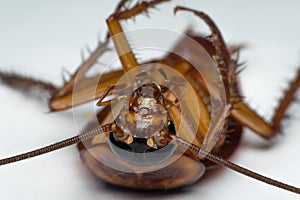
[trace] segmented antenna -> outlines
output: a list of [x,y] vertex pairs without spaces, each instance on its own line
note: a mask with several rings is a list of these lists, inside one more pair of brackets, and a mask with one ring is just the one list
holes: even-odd
[[205,158],[221,166],[226,167],[234,171],[244,175],[274,186],[294,193],[300,194],[300,188],[295,187],[278,181],[259,174],[250,170],[233,163],[219,156],[209,152],[207,152],[203,150],[199,147],[195,145],[190,143],[183,139],[178,137],[176,137],[176,141],[178,145],[183,147],[198,154],[200,158],[201,157],[206,156]]
[[19,161],[37,156],[53,151],[72,145],[86,140],[95,136],[99,134],[114,130],[114,123],[110,124],[108,124],[100,127],[96,127],[81,134],[67,139],[47,146],[28,152],[14,156],[7,158],[1,159],[0,161],[0,165],[3,165]]
[[[206,156],[205,158],[221,166],[226,167],[246,176],[247,176],[274,186],[295,193],[300,194],[300,188],[295,187],[264,176],[233,163],[223,158],[212,153],[207,152],[203,150],[199,147],[188,142],[182,138],[176,137],[176,141],[178,145],[189,150],[198,153],[199,157],[203,157],[202,155]],[[4,165],[15,162],[30,158],[44,154],[53,151],[75,144],[79,142],[84,141],[99,134],[108,132],[113,131],[115,127],[114,123],[108,124],[100,127],[96,127],[81,134],[67,139],[32,151],[14,156],[8,158],[0,159],[0,165]]]

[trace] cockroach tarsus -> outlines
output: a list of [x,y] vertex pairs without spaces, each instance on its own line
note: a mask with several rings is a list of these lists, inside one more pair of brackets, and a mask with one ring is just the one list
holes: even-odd
[[[181,39],[175,46],[172,52],[158,60],[152,60],[145,63],[138,62],[127,40],[120,22],[145,12],[149,9],[169,0],[142,1],[131,7],[126,9],[127,0],[122,0],[117,6],[116,10],[107,20],[108,29],[121,63],[123,70],[115,70],[99,76],[86,77],[85,75],[107,49],[108,40],[98,46],[80,66],[67,83],[58,88],[49,83],[13,74],[0,72],[2,82],[19,89],[35,87],[48,91],[51,95],[49,106],[52,111],[64,110],[90,101],[97,100],[97,105],[105,108],[97,114],[97,121],[91,122],[86,130],[79,135],[37,150],[0,160],[0,166],[53,151],[77,143],[82,160],[93,173],[108,182],[116,185],[138,189],[172,189],[192,184],[200,178],[208,167],[217,164],[231,169],[245,175],[292,192],[300,194],[300,189],[271,179],[248,170],[226,160],[235,150],[239,142],[243,127],[249,128],[267,140],[278,134],[287,109],[291,103],[300,83],[300,71],[293,81],[280,102],[270,123],[267,122],[245,103],[240,95],[237,77],[239,70],[238,58],[239,49],[229,49],[224,41],[219,29],[212,19],[203,12],[184,7],[176,6],[174,13],[185,11],[192,13],[205,22],[212,33],[207,37],[195,34],[191,31],[186,32],[187,37]],[[196,57],[200,52],[188,43],[191,39],[203,48],[213,63],[222,84],[222,89],[216,77],[206,77],[199,73],[191,63],[200,63],[204,61]],[[189,61],[177,54],[183,49],[189,51],[190,57]],[[105,102],[104,98],[111,95],[118,96]],[[218,99],[219,107],[212,103],[214,98]],[[189,83],[182,84],[181,75]],[[215,110],[219,111],[216,116],[211,115]],[[199,111],[201,117],[193,112]],[[170,68],[178,72],[173,74]],[[223,91],[224,95],[219,94]]]

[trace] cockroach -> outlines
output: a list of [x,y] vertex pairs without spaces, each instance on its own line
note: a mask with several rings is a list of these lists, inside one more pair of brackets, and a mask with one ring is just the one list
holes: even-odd
[[[209,167],[214,165],[212,161],[251,175],[258,179],[261,179],[289,190],[299,193],[299,189],[286,185],[282,185],[274,181],[252,173],[216,156],[216,154],[226,158],[236,149],[243,126],[247,127],[268,139],[278,134],[285,109],[285,105],[290,103],[298,83],[298,75],[291,83],[291,87],[286,91],[274,118],[271,127],[251,109],[243,103],[236,78],[238,63],[234,56],[240,49],[231,49],[226,45],[218,28],[206,13],[184,7],[176,7],[174,11],[185,11],[196,15],[206,22],[212,32],[208,38],[191,32],[185,32],[188,36],[202,46],[207,51],[212,62],[216,68],[225,87],[221,90],[212,83],[218,82],[218,76],[209,77],[199,75],[187,61],[171,53],[159,60],[153,60],[143,63],[138,63],[133,52],[119,53],[125,48],[131,49],[124,35],[117,35],[123,31],[116,18],[123,18],[132,17],[133,13],[142,11],[164,1],[141,2],[129,8],[125,7],[126,1],[121,1],[118,5],[115,13],[107,19],[111,37],[120,56],[124,71],[113,71],[96,78],[100,81],[97,89],[94,84],[89,84],[92,79],[79,77],[86,65],[82,65],[77,72],[62,88],[58,89],[51,84],[40,82],[13,74],[1,73],[2,81],[14,87],[18,86],[22,87],[28,83],[48,91],[52,94],[49,105],[52,111],[66,109],[91,100],[97,100],[97,105],[107,107],[97,115],[101,125],[106,124],[107,116],[111,116],[112,122],[100,127],[92,122],[80,136],[51,147],[25,155],[1,160],[1,164],[5,164],[37,155],[41,153],[67,145],[79,142],[78,146],[83,161],[94,173],[112,184],[139,189],[171,189],[191,184]],[[208,126],[203,132],[201,124],[205,124],[205,114],[211,114],[212,110],[222,108],[215,119],[213,128],[210,133]],[[173,51],[179,54],[181,49],[191,49],[189,39],[183,38],[176,43]],[[85,133],[100,132],[105,132],[105,138],[89,139],[85,142],[80,141]],[[99,152],[101,156],[109,156],[100,162],[95,162],[90,152],[95,155]],[[90,98],[86,93],[86,89],[96,89],[96,97]],[[210,138],[207,143],[202,143],[205,137],[201,138],[201,133],[206,134],[208,130]],[[189,130],[190,125],[194,128],[193,122],[200,125],[195,132]],[[193,112],[200,105],[200,117],[195,117]],[[96,51],[106,51],[105,44],[101,44]],[[191,138],[180,131],[191,133],[198,133]],[[92,52],[86,60],[87,64],[96,52]],[[104,98],[112,94],[115,98],[108,100]],[[192,96],[192,103],[184,98]],[[208,101],[210,97],[215,100],[217,104]],[[166,65],[179,72],[170,71]],[[207,106],[201,108],[201,101]],[[112,81],[105,85],[103,81]],[[202,52],[194,51],[201,56]],[[194,54],[193,47],[190,54]],[[206,108],[207,113],[201,111]],[[201,62],[206,59],[201,57]],[[194,94],[188,93],[195,90]],[[91,132],[90,125],[94,128]],[[144,114],[149,118],[143,118]],[[130,152],[133,148],[135,153]]]

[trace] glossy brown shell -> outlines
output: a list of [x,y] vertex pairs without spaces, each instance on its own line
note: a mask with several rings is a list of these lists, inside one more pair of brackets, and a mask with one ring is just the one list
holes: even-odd
[[[175,188],[191,184],[198,180],[203,174],[205,170],[204,165],[195,160],[190,157],[185,155],[181,156],[174,162],[170,165],[159,170],[149,172],[141,173],[135,173],[135,169],[132,169],[132,167],[136,167],[122,160],[115,155],[107,144],[104,143],[93,146],[87,150],[82,150],[80,154],[83,161],[92,171],[95,175],[112,184],[115,185],[137,189],[168,189]],[[127,170],[133,172],[124,172],[108,167],[98,160],[102,160],[105,159],[109,159],[112,165],[117,165],[121,166]],[[174,153],[173,157],[177,157],[180,152]],[[92,154],[97,153],[97,159]]]

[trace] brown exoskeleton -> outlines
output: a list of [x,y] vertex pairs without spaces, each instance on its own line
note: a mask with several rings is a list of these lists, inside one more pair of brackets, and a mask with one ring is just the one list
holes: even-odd
[[[246,126],[250,127],[255,131],[266,137],[270,137],[276,132],[279,125],[279,122],[274,123],[274,126],[271,127],[263,122],[264,121],[258,118],[257,118],[256,114],[250,117],[251,120],[247,119],[248,116],[249,118],[249,113],[243,113],[243,111],[247,112],[248,111],[246,107],[244,108],[244,105],[239,102],[241,101],[234,99],[229,99],[230,103],[232,103],[234,107],[235,106],[239,106],[243,107],[243,108],[239,109],[234,109],[231,111],[231,107],[229,107],[228,111],[226,109],[226,112],[230,111],[235,120],[241,120],[240,123]],[[215,38],[213,37],[209,39],[204,38],[200,36],[196,36],[190,35],[193,39],[199,40],[198,42],[204,46],[208,51],[214,59],[214,60],[217,64],[216,65],[220,67],[225,63],[222,63],[226,60],[225,65],[228,65],[228,60],[225,59],[229,59],[226,54],[226,52],[223,48],[227,47],[220,44],[221,50],[219,53],[212,53],[213,50],[209,49],[212,47],[216,48],[215,51],[217,52],[218,45],[217,45],[220,40],[221,36],[220,38],[217,33],[215,31],[215,36],[218,36],[219,38]],[[153,86],[147,83],[146,85],[137,86],[136,88],[132,89],[132,94],[138,93],[137,90],[142,87],[149,87],[153,89],[154,90],[158,90],[163,94],[167,96],[169,95],[177,96],[174,98],[161,97],[165,100],[161,100],[164,101],[170,101],[170,103],[162,103],[158,104],[164,107],[171,106],[173,103],[175,109],[177,105],[174,105],[178,102],[179,102],[183,101],[180,96],[176,95],[171,92],[171,94],[169,94],[167,90],[162,89],[160,84],[153,85]],[[230,78],[234,78],[234,72],[235,71],[231,72],[233,76],[229,78],[224,78],[223,80],[225,84],[225,88],[232,90],[234,95],[227,95],[227,97],[229,96],[231,97],[238,98],[240,97],[236,94],[237,92],[235,86],[230,86],[229,88],[230,83],[227,83],[227,87],[225,83],[231,81],[234,85],[235,81],[233,80],[229,80]],[[65,102],[63,98],[60,96],[64,97],[64,95],[59,96],[61,95],[56,96],[54,95],[52,100],[51,103],[52,109],[55,110],[56,109],[55,105],[62,106],[60,105],[65,106]],[[177,58],[173,58],[174,55],[170,55],[165,58],[159,61],[160,63],[170,65],[173,67],[172,63],[175,59],[175,64],[177,63],[184,62]],[[200,85],[202,89],[206,87],[205,86],[202,82],[196,82],[201,79],[198,77],[190,77],[190,81],[197,81],[191,84],[195,86],[196,87],[200,87]],[[123,64],[125,72],[130,70],[125,68],[128,66],[127,64],[129,64],[129,69],[136,64],[134,61],[134,59],[130,58],[129,63],[125,61],[123,61]],[[88,159],[85,155],[84,151],[81,146],[83,157],[86,160],[90,168],[92,168],[96,165],[92,163],[89,165],[89,161]],[[151,137],[147,138],[147,142],[145,142],[149,147],[153,146],[153,140],[151,141],[152,134]],[[130,140],[133,137],[129,135],[126,139],[126,144],[130,145],[134,142]],[[219,147],[215,147],[215,152],[219,153],[219,152],[218,148],[223,146],[224,142],[225,141],[221,141],[218,143]],[[121,184],[123,183],[119,180],[114,179],[110,179],[107,181],[111,181],[115,184]],[[140,185],[136,185],[136,187],[143,187],[141,188],[149,187],[153,187],[153,184],[142,185],[139,183]],[[134,95],[130,96],[131,95],[123,95],[123,94],[119,96],[121,96],[125,98],[125,100],[127,96],[130,99],[135,97]],[[195,154],[191,152],[189,154],[184,155],[183,158],[189,158],[186,155],[188,155],[192,157],[196,155]],[[153,97],[155,96],[148,95],[150,99],[151,99],[157,103],[158,99]],[[279,118],[275,118],[275,122],[278,119],[280,120],[282,116],[282,113],[278,112],[278,117]],[[171,143],[174,139],[174,133],[171,134],[167,136],[170,137]],[[108,87],[100,87],[101,91],[102,92],[106,92]],[[177,45],[183,45],[183,48],[187,48],[189,47],[185,47],[186,42],[183,41]],[[113,126],[105,128],[112,129],[117,133],[119,132]],[[70,99],[70,97],[66,97],[66,102],[69,103],[73,103]],[[171,118],[171,120],[175,121],[177,120],[173,118],[168,116],[169,115],[171,115],[171,113],[167,115],[167,119]],[[236,127],[233,132],[235,133],[239,133],[239,129]],[[141,182],[147,181],[147,177],[142,177]],[[166,70],[163,69],[160,73],[163,77]],[[255,118],[258,121],[253,125],[251,126],[251,121],[252,123]],[[195,74],[192,73],[188,73],[183,75],[187,76],[191,76]],[[183,167],[183,166],[184,165],[180,164],[176,167],[179,168],[179,169]],[[140,95],[142,99],[143,97],[143,93],[140,93],[136,95],[138,96]],[[209,40],[213,40],[216,39],[217,43],[213,43]],[[173,184],[168,184],[166,187],[172,188],[172,185]],[[116,77],[120,73],[117,73],[110,77]],[[167,76],[165,80],[171,80],[171,77]],[[201,166],[197,174],[201,174],[200,172],[202,171]],[[184,181],[185,184],[189,184],[189,181],[185,180]],[[60,92],[63,93],[65,92],[58,91],[53,92],[57,94]],[[229,73],[227,72],[222,76],[227,76]],[[176,70],[182,66],[182,65],[177,64],[180,66],[178,68],[174,67]],[[126,86],[126,89],[128,89],[127,87],[131,88],[134,86]],[[181,108],[177,108],[180,110],[178,111],[172,111],[175,112],[180,112]],[[179,83],[175,82],[174,85],[179,84],[180,86],[180,81]],[[201,165],[195,163],[195,167]],[[116,178],[121,177],[123,176],[121,174],[120,176],[116,176]],[[103,110],[102,113],[98,116],[103,116]],[[120,142],[124,142],[123,139],[120,139]],[[156,146],[159,146],[159,143],[155,143]],[[104,173],[109,174],[110,170]],[[231,146],[235,147],[231,142],[230,146]],[[193,164],[193,161],[189,161],[189,163]],[[114,23],[113,28],[117,27]],[[220,61],[220,57],[225,57],[223,58]],[[127,178],[127,176],[125,173],[124,177]],[[222,69],[219,73],[223,73]],[[101,94],[98,98],[102,98]],[[134,110],[134,106],[131,108],[129,108]],[[262,123],[262,127],[258,126]],[[102,151],[106,151],[104,147]],[[134,187],[134,185],[130,185],[130,187]],[[126,132],[123,129],[122,133]],[[170,120],[166,120],[166,122],[169,122]],[[197,140],[193,142],[200,142]],[[202,144],[195,144],[200,146]],[[117,158],[113,159],[111,160],[117,160]],[[71,88],[73,88],[72,84],[71,83]],[[69,87],[68,86],[67,84],[65,88]],[[111,33],[112,36],[115,33]],[[136,76],[139,73],[135,73]],[[185,93],[183,96],[187,96]],[[108,153],[110,153],[110,150],[108,150]],[[114,154],[110,155],[114,157]],[[234,65],[233,67],[232,71],[233,70],[234,70]],[[166,179],[165,179],[163,180],[170,181]],[[173,185],[175,187],[177,187],[176,183],[175,186]],[[122,43],[122,48],[124,44]],[[176,128],[176,122],[175,123],[174,122]],[[132,133],[132,131],[134,130],[130,129]],[[123,85],[119,84],[121,85],[116,85],[118,86]],[[101,105],[101,102],[98,104]],[[57,108],[60,109],[64,109],[62,108]],[[101,146],[98,147],[101,149]],[[227,152],[225,151],[220,151],[223,152]],[[129,55],[129,57],[133,56]],[[124,59],[126,60],[126,56]],[[178,115],[172,114],[176,116]],[[123,163],[119,163],[117,164],[121,164]],[[119,88],[123,89],[122,87]],[[227,134],[230,134],[230,130],[229,133]],[[180,142],[179,138],[178,141]],[[5,77],[5,75],[2,76]],[[104,104],[103,101],[102,104]],[[250,122],[250,124],[247,123]],[[101,166],[100,169],[102,169]],[[163,68],[158,68],[161,69]],[[185,72],[180,72],[183,73]],[[67,90],[69,93],[68,89]],[[231,92],[230,90],[229,93]],[[194,105],[189,105],[192,106]],[[122,161],[117,161],[120,162]],[[94,171],[96,170],[95,168]],[[169,171],[171,170],[166,170]],[[135,179],[130,179],[133,180]],[[115,182],[112,181],[117,181]]]

